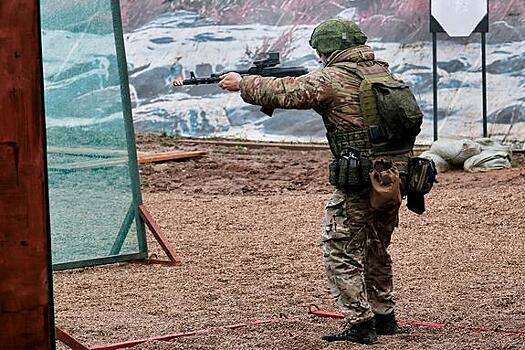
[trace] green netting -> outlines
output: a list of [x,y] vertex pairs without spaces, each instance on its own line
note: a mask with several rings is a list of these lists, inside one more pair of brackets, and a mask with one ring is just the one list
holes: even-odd
[[143,224],[136,224],[136,210],[140,197],[129,97],[118,7],[118,1],[104,0],[84,0],[80,2],[67,0],[42,0],[41,4],[43,60],[45,85],[45,105],[47,130],[49,190],[52,242],[52,256],[54,265],[69,266],[81,266],[136,257],[146,253]]

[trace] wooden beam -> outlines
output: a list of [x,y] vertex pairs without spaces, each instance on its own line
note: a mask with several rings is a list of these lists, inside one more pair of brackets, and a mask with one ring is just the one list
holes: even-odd
[[55,328],[56,336],[57,340],[58,340],[73,350],[90,350],[90,349],[79,342],[69,334],[62,330],[58,327]]
[[64,172],[89,169],[97,169],[107,167],[126,165],[128,162],[128,158],[117,158],[113,159],[95,160],[81,162],[77,162],[61,165],[50,166],[49,169],[51,171],[64,171]]
[[47,154],[60,154],[77,156],[96,157],[122,157],[127,156],[127,151],[125,150],[104,149],[92,148],[80,148],[58,147],[47,147]]
[[285,149],[296,150],[328,150],[329,146],[325,144],[292,143],[268,142],[242,141],[211,140],[191,139],[177,139],[176,142],[186,144],[205,144],[225,146],[239,147],[256,148],[262,148],[273,147]]
[[[253,148],[263,148],[272,147],[291,150],[305,151],[308,150],[329,150],[328,144],[322,143],[297,143],[275,142],[238,141],[216,140],[191,139],[177,139],[176,142],[186,144],[204,144],[225,146]],[[414,146],[414,151],[421,152],[428,149],[431,145],[419,144]]]
[[39,9],[39,1],[32,0],[0,1],[0,170],[0,350],[49,350],[55,348],[52,289],[49,220],[45,159],[45,121],[43,107],[43,82]]
[[140,165],[141,164],[152,163],[156,163],[177,160],[185,160],[202,157],[207,154],[207,152],[201,151],[191,151],[187,152],[175,151],[168,151],[170,152],[165,152],[153,154],[141,154],[138,159]]
[[[176,256],[175,250],[165,235],[163,234],[161,229],[147,209],[144,205],[139,205],[139,212],[141,217],[152,233],[171,262],[175,264],[181,263],[180,259]],[[155,258],[153,262],[157,262]]]
[[[95,169],[107,167],[126,165],[128,162],[128,158],[111,158],[113,159],[92,160],[77,162],[61,165],[50,166],[48,170],[55,171],[72,171],[88,169]],[[171,161],[179,161],[197,158],[201,157],[207,154],[207,152],[199,151],[184,152],[178,151],[168,151],[170,152],[156,153],[158,154],[144,153],[138,156],[138,160],[139,164],[155,163]]]

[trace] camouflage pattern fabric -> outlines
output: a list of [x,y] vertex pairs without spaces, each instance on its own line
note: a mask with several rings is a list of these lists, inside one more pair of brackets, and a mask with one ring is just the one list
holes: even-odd
[[[394,311],[392,261],[388,251],[393,231],[398,224],[399,206],[393,208],[387,211],[377,211],[372,209],[370,205],[370,188],[364,188],[360,191],[347,192],[340,190],[336,190],[326,205],[325,210],[321,243],[323,248],[323,254],[330,290],[338,306],[344,314],[348,323],[353,324],[361,323],[370,319],[375,314],[389,314]],[[407,173],[407,161],[395,161],[394,165],[401,172],[401,193],[405,193]]]
[[368,39],[355,22],[341,19],[330,19],[320,24],[314,29],[309,42],[310,46],[319,52],[325,54],[331,53],[337,50],[341,50],[353,47],[359,45],[364,45]]
[[[354,324],[360,323],[372,318],[374,313],[387,314],[394,310],[394,302],[392,292],[392,261],[387,251],[394,229],[398,223],[399,206],[387,212],[374,211],[370,206],[369,194],[371,190],[367,187],[359,191],[348,191],[336,190],[326,206],[322,237],[323,254],[330,287],[334,297],[349,323]],[[335,52],[329,58],[323,69],[297,78],[278,78],[254,76],[244,77],[241,82],[241,96],[245,102],[270,108],[303,109],[313,109],[321,115],[328,132],[362,129],[366,126],[361,113],[359,94],[362,78],[355,72],[357,68],[366,74],[380,74],[389,73],[386,63],[375,60],[373,51],[365,44],[356,47]],[[400,171],[402,177],[401,186],[403,192],[406,172],[406,161],[393,162]],[[383,159],[399,160],[384,156]]]
[[361,78],[351,71],[358,66],[370,73],[388,72],[387,64],[381,61],[377,61],[371,48],[365,45],[361,45],[356,47],[336,52],[330,56],[324,68],[300,77],[291,77],[281,78],[254,76],[243,77],[241,81],[241,96],[245,102],[262,106],[273,109],[277,108],[290,109],[313,109],[322,116],[327,130],[331,132],[337,129],[351,130],[365,126],[361,113],[359,98]]

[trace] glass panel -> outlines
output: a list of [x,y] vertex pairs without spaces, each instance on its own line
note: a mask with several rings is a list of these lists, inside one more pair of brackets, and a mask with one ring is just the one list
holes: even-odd
[[[78,2],[67,0],[42,0],[41,5],[44,74],[45,82],[45,101],[47,132],[50,204],[53,264],[100,258],[108,256],[132,203],[132,185],[129,174],[127,140],[120,91],[120,81],[115,44],[110,0],[87,0]],[[120,254],[139,252],[136,229],[133,223]]]
[[[432,142],[432,45],[429,30],[429,2],[417,0],[398,1],[312,0],[262,0],[258,1],[180,0],[156,1],[140,1],[122,0],[126,19],[128,61],[133,68],[130,79],[136,97],[135,122],[138,130],[164,132],[189,136],[224,136],[250,139],[324,141],[323,125],[318,115],[312,112],[280,111],[270,118],[259,112],[258,108],[245,104],[237,94],[225,93],[213,85],[171,88],[168,82],[182,75],[188,78],[190,70],[201,76],[228,69],[246,68],[259,53],[272,50],[280,51],[284,65],[301,65],[313,70],[319,68],[314,52],[308,44],[311,32],[319,22],[329,18],[339,17],[357,21],[368,36],[377,56],[390,62],[392,71],[410,84],[425,113],[425,122],[418,142]],[[525,12],[525,5],[509,8],[506,1],[490,1],[490,30],[487,49],[489,133],[497,139],[520,143],[525,137],[525,117],[522,112],[525,91],[524,49],[525,25],[517,19]],[[439,34],[438,55],[440,80],[439,85],[440,135],[455,137],[478,137],[482,135],[480,34],[475,32],[470,39],[452,39]]]

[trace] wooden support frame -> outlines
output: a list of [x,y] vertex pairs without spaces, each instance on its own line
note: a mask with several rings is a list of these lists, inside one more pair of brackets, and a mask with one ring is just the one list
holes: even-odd
[[[180,264],[181,260],[178,258],[174,248],[163,233],[160,227],[156,222],[151,214],[142,203],[139,207],[139,216],[149,229],[169,259],[165,260],[158,259],[156,254],[142,260],[134,260],[141,257],[136,254],[134,259],[126,255],[122,256],[124,261],[138,262],[148,264],[159,264],[171,266]],[[56,339],[64,344],[73,350],[117,349],[126,348],[140,344],[148,340],[132,341],[116,344],[109,346],[102,346],[93,348],[87,347],[82,344],[72,336],[58,327],[55,327]],[[183,333],[176,335],[172,335],[169,337],[163,337],[151,338],[150,340],[167,340],[183,336],[194,335],[198,333]],[[55,266],[55,270],[59,270],[67,268],[72,268],[86,266],[86,261],[80,261],[78,266],[72,266],[70,263],[65,266]],[[129,226],[134,215],[133,204],[127,214]],[[112,254],[118,254],[122,245],[123,240],[119,245],[114,245],[112,249]],[[116,257],[107,257],[107,263],[113,263]],[[103,263],[100,258],[93,262],[98,265]]]
[[79,342],[74,338],[70,335],[58,327],[55,327],[56,339],[64,344],[73,350],[90,350],[90,349]]
[[181,260],[178,258],[174,248],[168,240],[166,236],[162,233],[161,229],[145,206],[143,204],[139,206],[139,212],[140,216],[155,238],[160,245],[163,250],[166,254],[169,260],[159,260],[154,254],[144,261],[147,263],[173,265],[180,264]]

